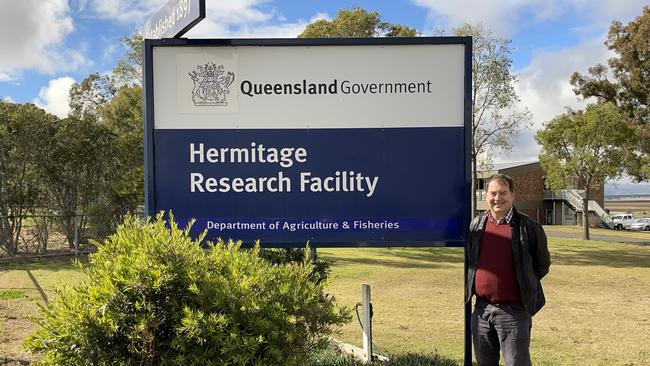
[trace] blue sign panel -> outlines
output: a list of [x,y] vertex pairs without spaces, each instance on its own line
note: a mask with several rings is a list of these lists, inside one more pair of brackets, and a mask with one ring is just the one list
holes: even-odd
[[[404,246],[463,245],[469,218],[469,186],[467,113],[468,55],[466,38],[411,38],[398,40],[337,40],[321,41],[287,40],[189,41],[174,44],[146,41],[146,57],[147,197],[147,213],[170,210],[181,225],[195,218],[194,234],[207,230],[209,239],[219,237],[252,242],[259,239],[264,246],[304,246],[308,240],[314,246]],[[415,70],[405,71],[396,68],[408,60]],[[263,65],[279,65],[274,73]],[[351,62],[332,63],[347,57]]]

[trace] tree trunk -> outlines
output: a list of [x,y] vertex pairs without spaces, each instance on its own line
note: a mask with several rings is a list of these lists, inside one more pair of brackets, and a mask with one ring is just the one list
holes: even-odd
[[14,228],[14,245],[13,243],[14,253],[12,254],[17,254],[18,252],[20,241],[22,227],[22,214],[20,214],[21,216],[16,218],[15,217]]
[[16,226],[16,218],[13,214],[9,214],[9,215],[2,217],[2,222],[0,226],[0,244],[9,256],[13,256],[17,254],[18,250],[18,246],[19,232],[17,235]]
[[588,207],[589,199],[587,194],[585,190],[585,197],[583,198],[582,207],[583,214],[582,217],[582,227],[583,225],[582,238],[584,240],[590,240],[589,233],[589,211]]
[[16,255],[16,249],[14,245],[13,236],[13,227],[10,223],[8,216],[2,215],[4,216],[0,216],[0,246],[5,252],[11,256]]
[[66,238],[68,242],[70,249],[74,249],[74,244],[75,220],[74,214],[70,212],[66,212],[62,218],[64,229],[65,227]]

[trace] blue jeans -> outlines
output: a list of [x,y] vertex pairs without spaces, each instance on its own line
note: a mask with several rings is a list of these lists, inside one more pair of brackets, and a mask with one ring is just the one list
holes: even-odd
[[492,304],[480,297],[476,302],[471,321],[473,344],[477,361],[479,366],[498,366],[501,352],[502,352],[507,366],[530,366],[531,362],[529,350],[532,319],[522,305],[500,305]]

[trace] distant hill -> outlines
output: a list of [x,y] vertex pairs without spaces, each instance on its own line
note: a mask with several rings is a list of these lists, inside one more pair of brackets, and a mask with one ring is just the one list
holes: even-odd
[[618,200],[623,201],[650,201],[650,195],[605,195],[604,197],[606,201],[614,201]]
[[604,193],[606,198],[621,196],[633,196],[650,198],[650,183],[607,183],[605,186],[605,191]]

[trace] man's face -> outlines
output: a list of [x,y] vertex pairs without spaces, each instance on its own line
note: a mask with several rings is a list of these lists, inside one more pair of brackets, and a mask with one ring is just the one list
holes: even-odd
[[486,200],[494,218],[503,218],[509,211],[512,206],[514,199],[514,193],[510,191],[508,185],[503,182],[496,180],[492,180],[489,184],[487,188]]

